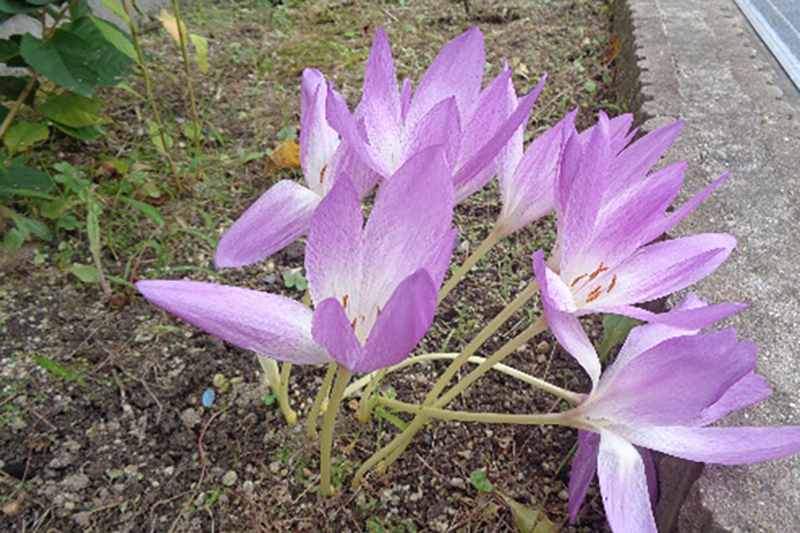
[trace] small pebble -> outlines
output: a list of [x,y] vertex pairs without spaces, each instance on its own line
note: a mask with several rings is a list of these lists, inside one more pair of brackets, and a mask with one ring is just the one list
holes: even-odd
[[232,487],[238,480],[238,475],[235,471],[229,470],[222,478],[222,484],[228,487]]

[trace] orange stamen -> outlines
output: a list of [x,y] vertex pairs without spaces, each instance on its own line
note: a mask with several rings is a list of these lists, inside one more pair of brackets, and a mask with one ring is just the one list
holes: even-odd
[[377,307],[376,312],[376,318],[379,318],[382,310],[381,310],[380,306],[375,306]]
[[327,168],[327,164],[325,164],[322,169],[320,175],[320,183],[323,183],[324,181],[325,175]]
[[351,326],[354,331],[355,331],[356,327],[357,319],[353,319],[352,323],[351,321]]
[[342,302],[344,310],[345,309],[347,309],[348,299],[349,299],[349,295],[344,295]]
[[571,284],[571,287],[573,287],[582,279],[586,277],[587,277],[588,274],[582,274],[582,275],[575,278]]
[[609,267],[605,266],[602,261],[597,270],[590,275],[589,278],[590,281],[594,280],[600,273],[604,272],[609,270]]
[[613,275],[613,277],[609,287],[606,292],[609,293],[610,293],[613,288],[615,287],[617,279],[617,275]]
[[590,293],[586,300],[586,303],[589,303],[597,299],[600,295],[602,290],[602,286],[598,286]]

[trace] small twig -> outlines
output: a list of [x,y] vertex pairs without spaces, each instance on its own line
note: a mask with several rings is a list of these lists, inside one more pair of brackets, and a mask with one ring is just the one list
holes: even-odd
[[15,102],[0,127],[0,140],[4,137],[12,122],[18,113],[23,103],[27,98],[30,92],[36,84],[37,78],[33,75]]
[[436,470],[432,467],[424,460],[420,454],[416,454],[418,458],[424,466],[448,485],[450,484],[450,480],[445,476]]
[[29,407],[30,412],[34,414],[40,420],[46,424],[54,431],[58,431],[58,428],[54,425],[48,420],[41,415],[35,410],[33,408]]
[[116,371],[112,367],[111,373],[112,377],[120,392],[120,396],[123,401],[126,399],[126,394],[125,389]]
[[161,403],[149,387],[145,380],[139,377],[134,376],[127,372],[124,367],[118,365],[121,371],[129,378],[138,381],[150,395],[157,405],[158,409],[156,424],[159,424],[164,409]]

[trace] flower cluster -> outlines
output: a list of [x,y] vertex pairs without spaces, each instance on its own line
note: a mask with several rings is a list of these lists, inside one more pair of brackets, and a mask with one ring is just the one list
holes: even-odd
[[[667,240],[661,238],[728,178],[725,174],[686,203],[668,213],[682,186],[685,163],[654,169],[683,127],[680,121],[635,139],[630,114],[610,119],[601,111],[594,127],[578,132],[573,111],[524,148],[524,128],[546,77],[525,97],[516,96],[509,67],[483,87],[485,57],[481,32],[473,27],[443,48],[414,89],[408,78],[398,85],[390,46],[383,29],[378,30],[367,62],[361,100],[353,110],[318,70],[307,69],[302,79],[300,152],[305,186],[286,179],[271,187],[222,237],[215,258],[219,268],[254,264],[305,235],[305,266],[312,308],[286,297],[235,287],[190,281],[148,280],[136,284],[149,301],[218,337],[270,359],[297,364],[331,363],[314,408],[331,396],[323,427],[322,492],[330,495],[330,445],[336,408],[344,395],[403,366],[433,323],[437,304],[492,245],[554,210],[558,231],[557,244],[546,262],[544,250],[533,252],[532,267],[541,295],[543,318],[488,359],[471,357],[501,324],[536,292],[534,283],[457,357],[421,406],[382,400],[416,414],[415,423],[363,467],[367,469],[381,458],[395,459],[427,418],[563,424],[578,428],[579,447],[572,469],[569,507],[573,521],[596,472],[610,526],[617,533],[656,533],[651,502],[657,488],[649,449],[705,463],[738,464],[774,459],[800,451],[800,428],[707,427],[731,412],[765,399],[771,392],[768,382],[754,373],[757,352],[753,343],[738,341],[735,329],[700,332],[747,306],[734,303],[708,304],[690,293],[668,313],[653,313],[637,305],[680,292],[715,271],[733,251],[737,241],[728,234],[702,234]],[[444,410],[448,401],[493,367],[566,399],[573,408],[554,415],[493,415]],[[590,376],[591,390],[576,394],[498,364],[506,354],[547,327]],[[439,292],[449,267],[456,231],[451,227],[454,207],[497,176],[503,208],[488,239]],[[605,370],[578,317],[598,313],[614,313],[647,322],[632,330],[614,362]],[[480,366],[440,397],[458,368],[470,359]],[[377,187],[368,219],[364,221],[361,202]],[[348,388],[351,373],[374,373]],[[369,407],[369,393],[361,401]]]

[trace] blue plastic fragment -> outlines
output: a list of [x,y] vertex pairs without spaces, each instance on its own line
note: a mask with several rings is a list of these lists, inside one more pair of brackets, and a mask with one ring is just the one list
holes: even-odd
[[215,399],[216,394],[213,389],[207,389],[202,396],[202,403],[203,407],[210,407],[213,403]]

